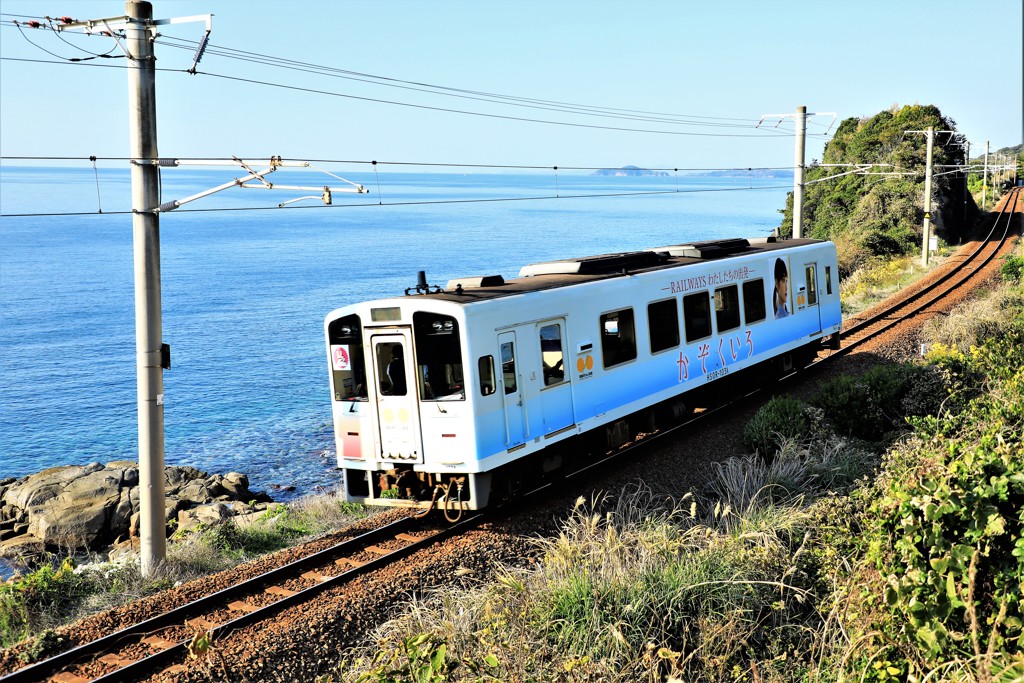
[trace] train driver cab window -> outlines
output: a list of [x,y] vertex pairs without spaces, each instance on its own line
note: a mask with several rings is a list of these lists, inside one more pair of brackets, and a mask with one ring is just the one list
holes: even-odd
[[730,285],[715,290],[714,296],[715,300],[716,324],[717,332],[722,333],[737,328],[740,324],[740,313],[738,291],[737,285]]
[[709,296],[707,292],[701,292],[684,296],[683,301],[683,307],[686,341],[688,343],[711,335],[711,326]]
[[816,269],[814,265],[810,265],[805,267],[806,284],[807,288],[807,305],[812,306],[817,304],[816,273]]
[[648,318],[650,338],[651,354],[678,346],[680,341],[678,306],[675,298],[648,304]]
[[366,368],[362,344],[362,333],[359,315],[349,315],[331,322],[328,327],[334,391],[334,400],[359,401],[367,400]]
[[486,396],[492,395],[495,391],[496,384],[494,370],[494,358],[490,355],[479,357],[478,364],[478,370],[481,395]]
[[557,324],[549,324],[541,327],[539,332],[543,370],[544,386],[550,386],[562,383],[565,379],[564,356],[562,344],[561,326]]
[[831,266],[825,266],[825,274],[826,292],[827,296],[832,294]]
[[633,310],[628,308],[608,313],[602,314],[600,318],[603,362],[604,369],[635,359],[637,355]]
[[766,318],[766,302],[764,284],[763,278],[756,280],[744,282],[742,286],[744,316],[745,324],[749,326]]
[[465,395],[461,347],[458,323],[453,317],[441,314],[425,312],[417,312],[413,316],[414,339],[416,354],[416,380],[421,401],[440,401],[465,400]]

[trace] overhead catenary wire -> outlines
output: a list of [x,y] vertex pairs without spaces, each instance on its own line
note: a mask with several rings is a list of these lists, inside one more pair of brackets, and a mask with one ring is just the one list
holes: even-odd
[[[471,163],[371,160],[341,159],[292,159],[281,156],[283,161],[300,161],[323,164],[350,164],[396,166],[509,169],[534,170],[551,170],[556,167],[562,170],[587,171],[617,170],[610,166],[600,166],[517,164]],[[2,155],[0,160],[65,161],[145,161],[131,157],[94,155],[82,156],[22,155]],[[692,167],[669,167],[645,166],[640,170],[685,172],[702,171],[783,171],[791,170],[792,166],[774,166]],[[264,159],[267,155],[234,155],[226,157],[189,157],[190,160],[230,163],[236,159]]]
[[[219,207],[184,209],[175,209],[174,214],[197,213],[260,211],[317,210],[376,207],[488,203],[603,198],[635,196],[643,196],[767,190],[774,189],[789,189],[790,185],[774,185],[755,187],[743,186],[720,188],[679,189],[627,192],[546,195],[518,197],[504,197],[461,199],[390,201],[379,200],[375,203],[338,203],[322,206],[285,206]],[[132,215],[132,210],[99,212],[49,212],[0,214],[4,218]]]

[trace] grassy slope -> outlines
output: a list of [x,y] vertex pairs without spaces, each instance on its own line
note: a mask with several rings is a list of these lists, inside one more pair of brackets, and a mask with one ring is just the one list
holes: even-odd
[[[1018,243],[1014,279],[928,329],[933,346],[925,365],[883,368],[860,378],[835,381],[804,406],[799,434],[778,440],[779,450],[769,465],[757,456],[739,456],[721,465],[717,485],[697,498],[686,494],[669,509],[637,485],[598,501],[580,502],[558,538],[542,541],[543,559],[536,571],[507,571],[492,584],[469,590],[451,590],[415,600],[409,610],[380,629],[369,647],[347,653],[348,661],[328,678],[349,681],[627,681],[650,680],[769,681],[1024,681],[1024,657],[1021,653],[1021,585],[1024,573],[1024,288],[1019,280],[1024,251]],[[774,418],[792,423],[792,406],[775,406],[759,412],[760,434]],[[827,423],[823,415],[846,414],[846,421]]]

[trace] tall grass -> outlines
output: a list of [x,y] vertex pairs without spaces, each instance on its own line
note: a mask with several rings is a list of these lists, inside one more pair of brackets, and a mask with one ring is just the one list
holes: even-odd
[[[868,458],[842,441],[798,442],[790,439],[768,465],[759,457],[733,458],[717,468],[717,480],[707,501],[688,494],[677,500],[658,496],[642,483],[587,501],[581,498],[556,537],[536,540],[542,559],[535,570],[503,569],[493,583],[465,589],[448,589],[413,598],[412,607],[373,634],[373,646],[348,652],[346,665],[335,674],[345,681],[387,681],[396,671],[425,676],[414,680],[659,681],[667,679],[729,681],[774,675],[800,659],[799,667],[813,668],[813,652],[828,615],[818,611],[819,568],[811,549],[816,533],[807,500],[848,479],[838,472],[862,473]],[[409,655],[409,643],[418,641],[434,656],[445,647],[433,668],[416,669]]]

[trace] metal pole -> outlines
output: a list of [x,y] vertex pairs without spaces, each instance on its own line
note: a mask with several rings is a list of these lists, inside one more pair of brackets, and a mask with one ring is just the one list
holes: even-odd
[[140,503],[140,550],[142,575],[152,576],[166,556],[166,535],[164,455],[164,411],[160,274],[159,217],[154,208],[159,206],[155,88],[155,62],[151,32],[153,14],[152,3],[141,0],[128,0],[126,4],[128,65],[135,295]]
[[803,238],[802,222],[804,195],[804,169],[806,122],[806,106],[798,106],[796,110],[796,136],[794,182],[793,227],[793,239]]
[[984,166],[983,187],[982,210],[985,210],[985,206],[987,202],[987,189],[988,167],[989,145],[989,141],[986,141],[985,145]]
[[926,171],[924,197],[923,241],[922,252],[922,265],[927,267],[929,260],[930,232],[931,187],[932,175],[932,165],[934,130],[934,126],[929,126],[927,130],[926,165]]

